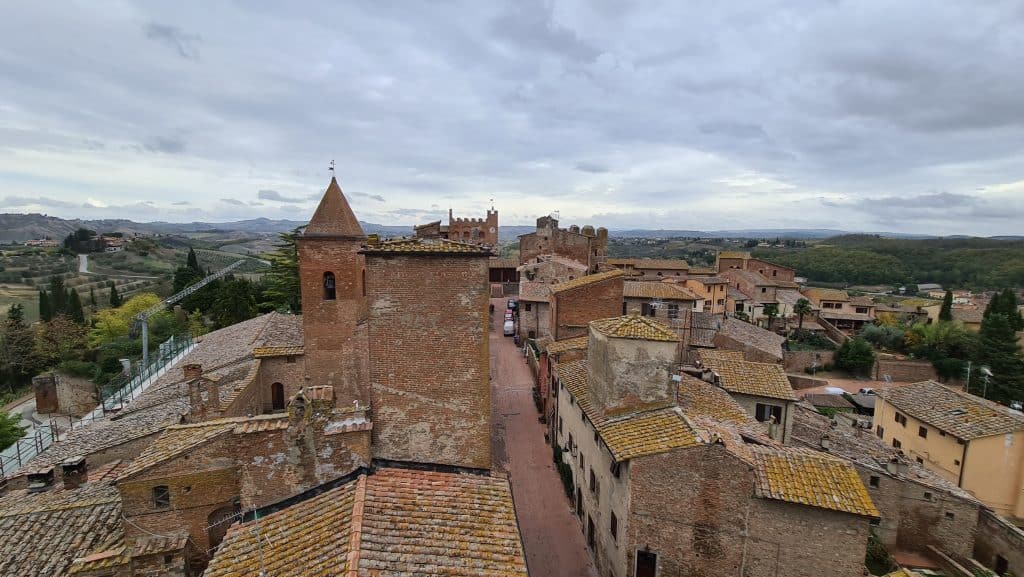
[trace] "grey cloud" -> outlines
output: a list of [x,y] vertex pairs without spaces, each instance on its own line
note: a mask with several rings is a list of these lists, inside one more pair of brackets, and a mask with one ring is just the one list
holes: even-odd
[[251,206],[263,206],[266,204],[261,202],[255,201],[250,201],[247,203]]
[[274,190],[266,189],[258,191],[258,199],[267,200],[284,203],[301,203],[306,201],[304,199],[300,198],[287,197]]
[[17,207],[33,205],[39,205],[48,207],[63,208],[76,208],[80,206],[79,204],[47,197],[29,197],[9,195],[4,198],[0,203],[4,206],[13,207]]
[[370,194],[362,192],[352,192],[350,193],[352,196],[366,198],[380,202],[385,202],[385,198],[383,196],[376,194]]
[[609,172],[610,168],[600,163],[590,162],[578,162],[575,166],[576,170],[583,172],[595,174],[605,173]]
[[236,199],[228,198],[219,198],[220,202],[236,206],[246,206],[245,203]]
[[177,206],[184,206],[192,204],[188,201],[176,201],[178,202],[173,202],[172,205]]
[[199,52],[198,45],[202,40],[199,35],[185,33],[177,27],[161,24],[154,22],[149,22],[145,28],[145,34],[147,38],[163,43],[173,49],[183,58],[193,60],[199,60]]
[[172,154],[182,154],[185,150],[186,146],[184,141],[175,137],[157,137],[143,144],[144,149],[150,152],[154,152]]

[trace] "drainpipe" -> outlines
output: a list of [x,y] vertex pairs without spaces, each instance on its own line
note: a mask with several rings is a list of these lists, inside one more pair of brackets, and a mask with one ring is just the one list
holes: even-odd
[[958,487],[963,488],[964,473],[966,464],[966,458],[967,450],[969,445],[969,441],[965,441],[963,448],[958,483]]

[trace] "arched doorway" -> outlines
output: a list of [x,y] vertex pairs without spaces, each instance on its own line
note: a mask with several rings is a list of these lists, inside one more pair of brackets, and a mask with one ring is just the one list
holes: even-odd
[[276,382],[271,385],[271,407],[273,411],[281,411],[286,409],[284,388],[283,384],[279,382]]
[[237,504],[233,504],[214,510],[208,517],[208,537],[210,549],[218,547],[222,541],[229,528],[237,519],[240,508]]

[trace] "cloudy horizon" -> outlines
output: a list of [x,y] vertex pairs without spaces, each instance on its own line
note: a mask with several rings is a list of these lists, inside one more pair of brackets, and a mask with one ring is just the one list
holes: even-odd
[[537,216],[558,211],[563,222],[625,228],[705,230],[803,228],[988,236],[1024,233],[1024,2],[816,1],[633,4],[599,1],[450,2],[423,4],[347,2],[169,4],[120,1],[18,4],[7,8],[0,31],[0,212],[40,212],[65,218],[127,218],[138,221],[226,221],[251,218],[308,220],[329,178],[328,163],[336,161],[338,179],[361,221],[408,226],[447,216],[481,217],[493,201],[503,225],[532,224]]

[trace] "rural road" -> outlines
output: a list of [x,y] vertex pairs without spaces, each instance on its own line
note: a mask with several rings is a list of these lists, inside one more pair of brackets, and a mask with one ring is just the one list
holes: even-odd
[[79,254],[79,273],[84,274],[90,274],[88,270],[88,255],[84,254]]

